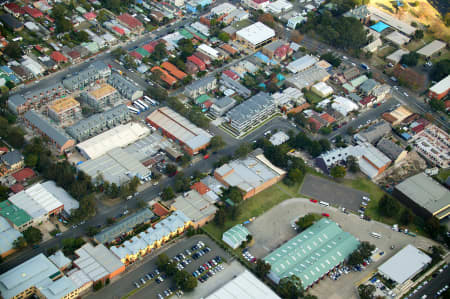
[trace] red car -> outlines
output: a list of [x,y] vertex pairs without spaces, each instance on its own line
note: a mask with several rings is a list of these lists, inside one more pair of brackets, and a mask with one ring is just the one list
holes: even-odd
[[327,213],[322,213],[322,216],[326,217],[330,217],[331,216]]
[[207,159],[209,158],[209,154],[207,154],[203,157],[205,161]]
[[316,203],[319,202],[315,199],[310,199],[310,202]]

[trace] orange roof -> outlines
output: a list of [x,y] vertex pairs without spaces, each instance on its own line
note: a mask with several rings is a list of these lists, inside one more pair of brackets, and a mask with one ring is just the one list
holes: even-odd
[[232,55],[236,54],[237,52],[238,51],[231,46],[227,44],[224,44],[220,47],[224,50]]
[[200,182],[197,182],[191,186],[191,189],[195,190],[200,194],[202,195],[210,191],[210,190],[204,183]]
[[165,216],[169,214],[169,210],[159,203],[155,203],[152,207],[152,210],[154,214],[160,217],[161,217]]
[[177,81],[176,79],[167,73],[167,71],[166,71],[161,68],[157,66],[156,66],[151,69],[152,73],[153,72],[157,70],[161,72],[162,73],[161,78],[162,80],[170,85],[172,85],[176,83]]
[[169,62],[163,62],[161,65],[161,67],[167,70],[167,71],[178,79],[182,80],[183,79],[187,76],[187,74],[178,69],[176,66]]
[[320,118],[324,119],[326,121],[330,124],[335,122],[336,120],[336,119],[327,113],[322,113],[320,116]]
[[291,109],[288,112],[288,114],[293,113],[295,114],[301,112],[311,106],[310,105],[309,103],[305,103],[301,105]]

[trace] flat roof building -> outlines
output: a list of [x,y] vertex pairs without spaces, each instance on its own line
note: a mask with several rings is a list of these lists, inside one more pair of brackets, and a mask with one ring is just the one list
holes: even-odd
[[101,280],[104,284],[107,279],[111,279],[124,272],[125,266],[111,251],[102,244],[94,246],[89,243],[87,243],[75,251],[77,258],[73,262],[73,264],[87,275],[91,281],[96,282]]
[[383,113],[382,118],[391,123],[391,125],[395,126],[400,124],[406,119],[413,114],[408,108],[404,106],[397,107],[394,111],[390,112]]
[[3,258],[15,252],[14,243],[14,241],[18,239],[19,237],[23,237],[22,233],[21,233],[13,227],[13,225],[9,223],[7,219],[1,216],[0,217],[0,240],[1,238],[0,247],[0,256]]
[[84,162],[78,165],[78,169],[86,173],[95,181],[101,176],[102,178],[110,183],[114,183],[119,186],[129,181],[135,176],[142,181],[151,176],[151,170],[143,166],[143,164],[131,154],[121,148],[117,147],[98,157]]
[[193,99],[216,88],[217,86],[217,79],[213,76],[209,76],[196,81],[185,87],[185,94],[189,97]]
[[315,65],[292,76],[287,78],[286,82],[288,86],[294,87],[300,90],[311,87],[314,84],[318,82],[325,82],[330,78],[330,74],[324,69]]
[[260,22],[257,22],[240,30],[236,32],[236,39],[244,43],[248,47],[255,50],[271,42],[275,37],[275,31],[271,28],[267,26]]
[[251,234],[250,233],[246,227],[245,227],[241,224],[237,224],[223,233],[222,237],[222,241],[225,243],[233,249],[237,249],[242,243],[243,242],[247,241],[247,236]]
[[0,215],[7,220],[16,229],[22,232],[30,226],[34,222],[31,216],[27,214],[24,210],[16,206],[8,200],[4,200],[6,201],[0,202]]
[[276,106],[269,94],[264,92],[260,92],[252,97],[231,109],[226,115],[228,121],[231,128],[237,132],[235,133],[241,134],[260,124],[262,122],[268,119],[277,111]]
[[120,97],[116,89],[112,86],[106,83],[101,83],[98,87],[91,90],[83,94],[83,97],[87,104],[95,109],[103,109],[107,105],[111,105],[115,104]]
[[250,272],[246,270],[240,274],[239,274],[211,294],[206,297],[206,299],[258,299],[262,298],[269,299],[280,299],[280,297],[271,289]]
[[65,124],[70,123],[77,119],[81,118],[81,107],[79,102],[72,97],[67,97],[55,101],[50,105],[48,107],[48,114],[50,118],[61,124]]
[[71,149],[75,144],[75,140],[71,138],[65,132],[59,128],[53,125],[49,120],[39,113],[33,110],[29,110],[29,111],[25,113],[24,118],[25,123],[36,132],[42,136],[48,137],[52,144],[57,149],[62,153],[67,150]]
[[354,139],[357,141],[362,142],[368,142],[374,144],[378,142],[381,138],[389,134],[392,130],[390,124],[383,120],[380,121],[374,124],[354,135]]
[[447,75],[447,76],[437,83],[430,87],[429,92],[429,97],[432,98],[440,100],[444,98],[449,93],[450,87],[450,75]]
[[349,233],[342,230],[338,224],[326,218],[322,218],[310,227],[287,242],[272,252],[263,260],[271,265],[271,270],[268,276],[271,280],[278,284],[283,278],[295,275],[301,280],[303,288],[307,289],[336,267],[343,263],[353,251],[357,249],[359,245],[359,241]]
[[141,139],[150,134],[150,129],[136,122],[131,122],[129,123],[120,125],[82,142],[77,145],[77,148],[83,156],[89,159],[94,159],[103,155],[107,152],[117,147],[123,147],[133,143]]
[[212,136],[204,130],[196,126],[184,117],[167,107],[162,107],[151,113],[147,118],[147,122],[156,128],[162,131],[164,135],[180,143],[190,155],[194,155],[208,146]]
[[431,258],[426,254],[412,245],[408,244],[401,250],[384,263],[378,268],[378,271],[381,275],[397,284],[402,284],[408,280],[412,278],[421,271],[429,264],[431,263]]
[[409,53],[409,51],[404,49],[398,49],[386,57],[386,59],[394,64],[398,64],[400,61],[403,55],[405,55]]
[[237,187],[244,192],[243,198],[247,199],[268,188],[282,179],[286,172],[283,170],[275,166],[267,160],[259,148],[251,153],[248,157],[242,159],[234,160],[221,166],[214,171],[214,177],[220,182],[226,186],[233,186]]
[[394,195],[421,215],[428,217],[433,216],[440,220],[441,220],[450,215],[450,191],[449,191],[435,180],[423,173],[420,173],[405,180],[396,186],[394,190]]
[[399,47],[402,46],[410,41],[410,38],[396,31],[394,31],[384,37],[386,39]]
[[[442,168],[447,169],[450,165],[450,138],[448,133],[440,128],[433,124],[425,125],[427,124],[421,124],[411,129],[416,132],[411,141],[413,145],[417,152],[429,162]],[[424,127],[423,131],[415,131],[419,127]]]
[[171,207],[174,210],[183,212],[192,222],[192,225],[196,228],[200,227],[204,225],[213,220],[215,214],[218,208],[214,204],[215,202],[210,199],[206,196],[202,195],[195,190],[191,190],[177,197]]
[[225,96],[221,98],[217,100],[216,100],[210,108],[210,113],[217,117],[221,116],[231,109],[235,104],[236,102],[237,101],[230,97]]
[[330,96],[334,92],[332,87],[331,87],[324,82],[320,82],[315,84],[311,87],[311,91],[323,98]]
[[295,74],[310,68],[316,64],[319,60],[315,57],[311,55],[306,55],[296,60],[295,60],[288,64],[287,69],[291,72]]
[[0,275],[0,292],[5,299],[16,298],[27,298],[34,294],[40,298],[55,299],[65,298],[68,299],[76,298],[78,295],[78,290],[75,284],[60,272],[60,270],[42,253],[29,259],[23,263]]
[[433,40],[432,42],[426,45],[417,51],[417,53],[422,55],[428,58],[432,56],[436,53],[440,51],[446,47],[446,43],[438,40]]

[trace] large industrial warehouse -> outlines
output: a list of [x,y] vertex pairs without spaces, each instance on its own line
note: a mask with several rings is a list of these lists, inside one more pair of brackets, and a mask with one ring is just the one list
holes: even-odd
[[200,150],[204,149],[208,146],[212,136],[204,130],[196,126],[189,121],[187,119],[171,109],[167,107],[162,107],[151,113],[147,118],[147,122],[156,128],[162,131],[163,134],[184,146],[185,150],[191,155],[197,154]]
[[278,284],[281,279],[292,275],[296,275],[300,279],[305,290],[315,284],[325,275],[343,262],[359,245],[359,241],[349,233],[342,230],[338,224],[326,218],[322,219],[275,250],[263,259],[271,265],[271,271],[268,276],[272,281]]

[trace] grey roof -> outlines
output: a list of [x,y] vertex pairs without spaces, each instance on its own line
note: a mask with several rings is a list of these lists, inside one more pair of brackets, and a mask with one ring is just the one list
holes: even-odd
[[377,147],[378,149],[390,158],[390,159],[395,161],[404,150],[403,148],[392,141],[388,139],[383,138],[378,142]]
[[66,88],[70,89],[74,89],[81,82],[83,86],[86,84],[92,83],[100,77],[105,77],[110,75],[111,71],[108,66],[104,63],[100,61],[95,61],[88,67],[81,71],[77,74],[63,80],[63,84]]
[[373,79],[368,79],[359,87],[363,93],[369,94],[379,83]]
[[244,122],[254,117],[260,113],[264,109],[269,106],[274,105],[274,103],[270,95],[264,92],[260,92],[249,99],[243,102],[239,105],[235,107],[227,113],[227,117],[232,120],[238,122]]
[[32,110],[26,112],[24,116],[27,121],[31,123],[35,127],[36,127],[46,135],[53,141],[60,146],[65,145],[71,138],[65,133],[60,129],[54,126],[46,119],[40,114]]
[[131,97],[133,94],[142,90],[139,86],[135,84],[121,75],[117,73],[111,73],[113,74],[109,77],[108,82],[110,84],[115,88],[119,90],[125,97]]
[[245,98],[249,97],[251,95],[251,91],[243,85],[236,80],[231,79],[231,78],[226,75],[222,73],[221,78],[221,83],[224,85],[228,88],[230,88],[234,90],[239,94]]
[[[9,97],[8,102],[9,105],[12,104],[17,108],[17,107],[22,105],[26,103],[26,99],[21,95],[20,94],[16,94]],[[11,110],[16,110],[14,109],[13,109]]]
[[17,163],[18,163],[24,159],[23,155],[18,151],[16,150],[5,153],[3,156],[2,154],[1,158],[2,162],[8,165],[13,165]]
[[71,260],[64,255],[64,253],[60,250],[58,250],[52,255],[47,258],[54,263],[59,269],[66,267],[71,264]]
[[124,103],[113,108],[101,113],[93,115],[86,119],[84,119],[75,124],[71,126],[66,128],[67,133],[79,141],[85,140],[93,135],[96,135],[100,133],[106,128],[112,128],[119,124],[124,120],[127,120],[130,116],[128,108]]
[[265,46],[264,45],[264,49],[269,50],[267,51],[273,52],[280,47],[286,44],[287,42],[283,40],[277,40],[273,42]]
[[380,266],[378,270],[382,275],[386,276],[395,282],[401,284],[412,277],[423,269],[431,262],[431,258],[426,254],[412,245],[408,244],[401,250],[388,260]]
[[232,98],[227,96],[225,96],[217,100],[214,104],[215,105],[219,108],[224,108],[230,105],[235,103],[237,101]]
[[2,240],[0,243],[0,254],[3,254],[7,252],[12,249],[13,249],[13,244],[14,242],[17,238],[22,236],[22,234],[11,226],[9,222],[4,218],[0,216],[0,239]]
[[450,192],[444,187],[434,180],[423,173],[420,173],[405,180],[396,186],[395,188],[406,196],[415,203],[429,211],[432,215],[442,210],[445,211],[450,209]]
[[390,124],[383,120],[381,120],[381,121],[377,123],[372,125],[363,131],[357,134],[362,140],[366,142],[375,143],[383,137],[391,132],[391,128]]
[[97,234],[94,238],[97,242],[102,243],[111,242],[117,237],[124,233],[130,232],[136,225],[147,222],[151,220],[151,218],[155,216],[152,211],[146,208],[134,214],[129,216],[110,227]]
[[0,19],[2,23],[3,23],[8,27],[12,28],[13,29],[17,29],[23,26],[23,23],[21,22],[16,18],[8,14],[2,14],[4,15],[0,15]]
[[360,100],[361,102],[362,98],[360,96],[355,93],[351,93],[346,96],[355,102],[358,103],[359,103]]
[[198,89],[200,89],[209,84],[215,81],[217,79],[213,76],[209,76],[202,79],[195,81],[186,87],[186,91],[194,91]]
[[204,219],[207,218],[216,213],[217,209],[213,202],[209,201],[208,198],[201,195],[195,190],[190,190],[186,194],[178,196],[172,206],[175,210],[180,211],[194,222],[199,222]]

